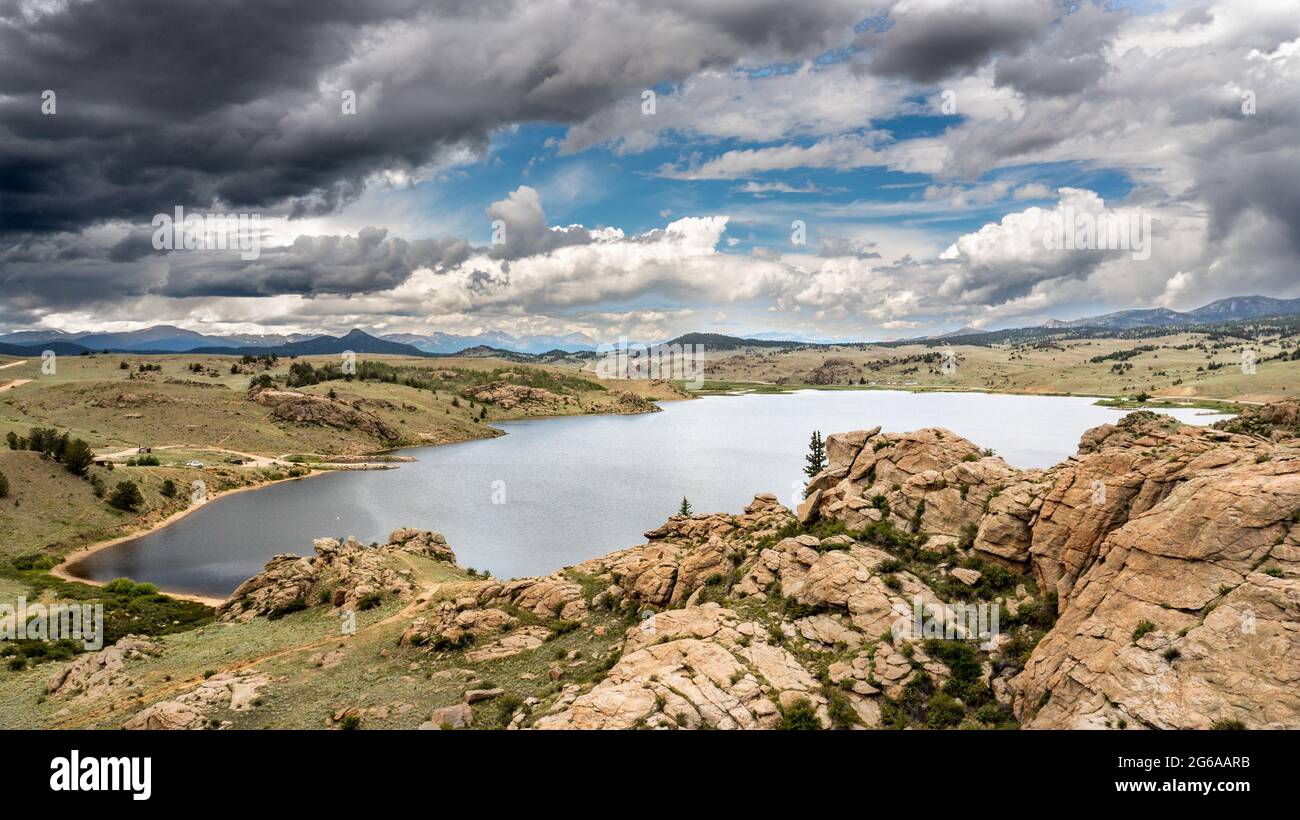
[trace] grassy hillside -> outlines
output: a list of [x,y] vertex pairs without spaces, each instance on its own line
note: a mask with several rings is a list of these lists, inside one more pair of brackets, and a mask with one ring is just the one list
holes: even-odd
[[[1291,359],[1297,350],[1297,336],[1269,336],[1256,342],[1204,333],[1181,333],[1140,339],[1039,340],[1021,344],[924,344],[881,346],[804,347],[790,350],[753,349],[715,352],[708,357],[707,378],[724,389],[745,382],[790,386],[964,389],[1017,393],[1128,396],[1143,393],[1157,397],[1265,402],[1293,395],[1300,380],[1300,359]],[[1245,349],[1254,350],[1257,364],[1253,375],[1242,372],[1242,356]],[[947,373],[943,367],[945,350],[956,354],[956,367]]]
[[[12,430],[23,435],[31,426],[52,426],[86,440],[100,453],[145,445],[222,449],[269,456],[299,452],[346,455],[371,452],[393,445],[361,431],[279,421],[247,395],[251,378],[267,375],[278,389],[288,388],[291,364],[304,362],[319,368],[340,363],[336,355],[279,360],[272,368],[245,368],[248,372],[231,373],[241,358],[233,356],[141,356],[101,355],[58,358],[55,374],[43,374],[37,360],[0,371],[5,382],[28,380],[0,394],[0,436]],[[383,381],[337,380],[290,388],[325,396],[333,389],[337,399],[377,417],[402,435],[397,444],[443,443],[495,435],[486,422],[528,416],[620,411],[619,396],[625,389],[651,399],[681,398],[670,386],[622,381],[614,391],[591,379],[573,378],[571,369],[525,366],[494,359],[409,359],[397,357],[364,357],[362,362],[379,361],[401,373],[401,379],[429,385],[428,389]],[[575,400],[568,406],[502,408],[464,398],[465,389],[501,379],[521,384],[550,385]]]

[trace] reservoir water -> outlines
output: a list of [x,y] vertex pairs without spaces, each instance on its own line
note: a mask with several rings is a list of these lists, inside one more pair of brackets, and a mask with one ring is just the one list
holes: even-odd
[[[641,533],[664,522],[687,496],[696,512],[739,511],[758,492],[771,491],[790,507],[796,504],[809,437],[815,429],[825,434],[880,426],[888,432],[941,426],[995,451],[1015,467],[1047,467],[1073,454],[1084,430],[1122,418],[1122,412],[1096,406],[1091,398],[896,391],[803,391],[784,395],[717,396],[662,404],[663,412],[628,416],[585,416],[503,423],[504,437],[402,451],[419,459],[393,470],[338,472],[219,498],[168,527],[88,556],[70,569],[79,576],[102,581],[125,576],[169,590],[223,598],[277,553],[312,554],[312,538],[354,536],[366,543],[385,540],[391,530],[405,526],[442,531],[463,566],[486,569],[503,578],[548,573],[571,563],[644,542]],[[1203,424],[1222,417],[1190,409],[1166,411],[1185,422]]]

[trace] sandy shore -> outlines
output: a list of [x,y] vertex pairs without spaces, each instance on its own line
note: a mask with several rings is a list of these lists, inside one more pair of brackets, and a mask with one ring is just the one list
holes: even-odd
[[[98,552],[142,537],[171,525],[218,499],[244,492],[262,489],[279,483],[304,480],[334,471],[330,470],[313,470],[306,475],[286,478],[239,487],[211,494],[206,502],[180,510],[149,526],[119,537],[95,543],[65,555],[63,562],[50,570],[50,574],[63,580],[95,586],[104,586],[106,582],[79,577],[71,571],[78,562]],[[213,607],[218,606],[227,599],[195,595],[166,589],[160,587],[159,591],[173,598],[198,602]]]

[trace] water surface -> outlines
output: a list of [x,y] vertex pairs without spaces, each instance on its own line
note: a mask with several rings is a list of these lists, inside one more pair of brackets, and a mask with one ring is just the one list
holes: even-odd
[[[354,535],[364,542],[383,541],[394,528],[407,526],[443,531],[462,565],[491,570],[498,578],[542,574],[579,561],[642,542],[641,533],[664,522],[687,496],[697,512],[738,511],[758,492],[775,492],[788,507],[795,505],[809,438],[814,429],[827,433],[882,426],[888,432],[942,426],[998,453],[1016,467],[1047,467],[1074,453],[1084,430],[1122,418],[1122,412],[1096,406],[1091,398],[887,391],[804,391],[785,395],[718,396],[663,404],[662,413],[627,416],[583,416],[501,423],[507,437],[402,451],[419,459],[394,470],[340,472],[218,498],[167,528],[91,555],[71,568],[79,576],[100,580],[126,576],[174,591],[220,597],[260,570],[271,555],[288,552],[310,555],[312,538]],[[1185,422],[1206,423],[1217,418],[1192,409],[1167,411]]]

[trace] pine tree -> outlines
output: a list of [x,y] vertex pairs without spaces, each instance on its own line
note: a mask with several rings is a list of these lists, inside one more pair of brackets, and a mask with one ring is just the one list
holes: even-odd
[[61,460],[67,470],[76,476],[84,476],[94,460],[93,452],[84,440],[78,438],[71,441],[64,448],[61,456]]
[[806,457],[807,466],[803,470],[810,480],[827,468],[826,455],[824,443],[819,431],[814,431],[810,439],[809,452]]
[[689,517],[693,515],[693,511],[689,502],[685,496],[683,496],[681,504],[679,508],[678,515]]
[[138,487],[133,481],[128,480],[119,482],[109,500],[110,506],[125,511],[133,512],[138,510],[144,501],[143,496]]

